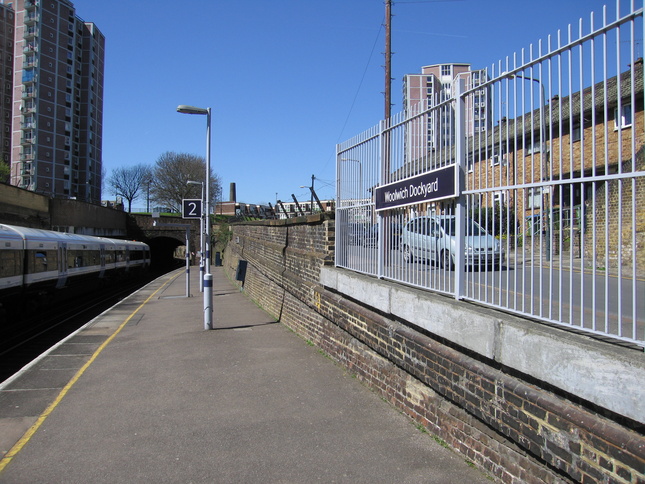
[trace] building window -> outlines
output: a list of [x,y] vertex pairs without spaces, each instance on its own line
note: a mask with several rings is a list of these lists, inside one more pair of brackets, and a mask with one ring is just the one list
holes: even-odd
[[527,209],[538,209],[542,207],[542,202],[541,195],[542,191],[541,187],[532,187],[528,189],[527,198]]
[[615,129],[621,129],[629,127],[632,125],[632,121],[631,104],[627,104],[621,107],[621,114],[619,117],[617,107],[614,111]]
[[539,141],[535,141],[531,143],[527,143],[526,152],[527,155],[535,154],[536,153],[540,153],[542,148],[541,143],[537,142]]
[[579,123],[573,124],[573,128],[571,134],[571,141],[574,142],[580,141],[582,137],[582,132],[581,127]]
[[495,154],[492,156],[491,161],[491,166],[500,166],[498,165],[506,166],[507,164],[507,159],[506,154],[502,151],[501,153]]

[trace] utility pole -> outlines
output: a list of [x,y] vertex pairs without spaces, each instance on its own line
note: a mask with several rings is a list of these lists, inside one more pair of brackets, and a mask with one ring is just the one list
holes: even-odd
[[313,207],[314,195],[314,185],[315,175],[312,174],[311,196],[310,201],[310,212],[312,215],[314,211]]
[[385,0],[386,9],[385,16],[385,95],[385,114],[384,119],[388,120],[391,116],[391,59],[392,55],[391,48],[391,23],[392,15],[391,10],[392,0]]

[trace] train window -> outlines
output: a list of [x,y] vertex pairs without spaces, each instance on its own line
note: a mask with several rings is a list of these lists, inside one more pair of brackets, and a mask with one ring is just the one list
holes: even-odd
[[46,251],[35,251],[35,257],[34,272],[46,272],[48,268],[48,260]]
[[77,268],[85,266],[84,261],[84,252],[79,250],[69,250],[68,248],[67,255],[67,262],[68,268]]
[[105,254],[105,263],[106,265],[113,264],[115,261],[115,253],[112,251],[106,251]]
[[22,259],[21,257],[22,251],[12,250],[2,250],[0,253],[0,277],[9,277],[22,274]]
[[96,250],[92,250],[94,251],[90,251],[86,252],[89,264],[89,265],[94,266],[100,265],[100,251]]
[[51,271],[56,271],[58,262],[57,251],[53,250],[28,250],[28,273],[37,273]]
[[124,250],[119,250],[115,252],[116,256],[116,261],[118,262],[122,262],[126,261],[126,254]]

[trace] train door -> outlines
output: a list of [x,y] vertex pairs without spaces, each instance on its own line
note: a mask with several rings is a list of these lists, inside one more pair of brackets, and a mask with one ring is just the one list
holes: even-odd
[[103,278],[105,274],[106,257],[105,252],[105,244],[101,244],[100,247],[100,271],[99,278]]
[[60,242],[58,248],[58,277],[56,287],[57,289],[65,286],[67,279],[68,274],[67,271],[67,247],[65,242]]

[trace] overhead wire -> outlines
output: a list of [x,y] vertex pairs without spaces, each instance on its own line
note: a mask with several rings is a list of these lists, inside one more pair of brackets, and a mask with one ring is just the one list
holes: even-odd
[[[366,64],[358,86],[346,117],[338,136],[336,144],[340,142],[353,110],[368,70],[372,61],[372,58],[385,23],[386,19],[384,17],[376,36]],[[428,3],[447,2],[466,1],[464,0],[420,0],[398,1],[394,2],[395,3]],[[333,152],[323,166],[321,171],[324,171],[328,166],[335,154]]]
[[346,117],[345,121],[338,136],[337,143],[339,142],[350,117],[357,99],[359,93],[363,84],[364,80],[372,59],[372,57],[383,28],[384,19],[380,27],[376,37],[366,64],[360,81],[348,113]]
[[[339,133],[336,144],[338,144],[348,123],[350,117],[361,89],[368,70],[372,61],[372,58],[383,29],[384,19],[381,23],[381,25],[378,31],[362,75],[343,125]],[[335,153],[332,153],[326,162],[323,166],[321,171],[324,171],[328,166]]]

